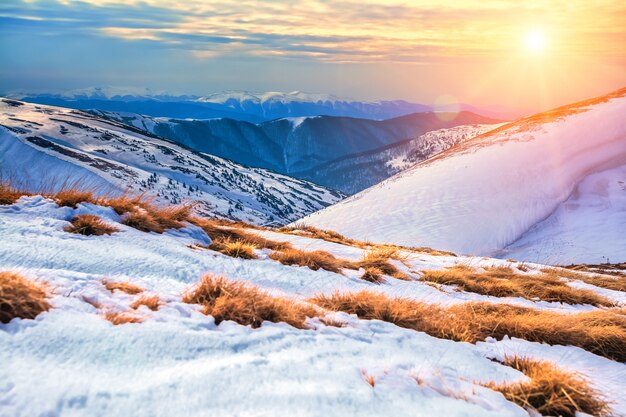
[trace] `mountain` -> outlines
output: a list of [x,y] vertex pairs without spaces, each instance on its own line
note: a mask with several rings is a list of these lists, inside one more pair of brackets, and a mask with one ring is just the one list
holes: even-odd
[[205,119],[225,117],[256,123],[280,118],[328,115],[382,120],[418,112],[428,112],[470,111],[487,115],[493,118],[510,120],[516,112],[497,108],[478,108],[463,104],[450,105],[434,108],[433,106],[408,102],[404,100],[388,100],[372,101],[343,98],[327,94],[316,94],[297,91],[286,93],[276,92],[254,93],[238,91],[228,91],[201,96],[193,95],[176,95],[165,92],[153,92],[148,89],[105,87],[90,87],[83,89],[63,91],[59,93],[39,92],[11,92],[4,95],[10,98],[40,104],[51,105],[84,110],[98,109],[107,111],[136,113],[157,117]]
[[[455,115],[435,113],[416,113],[382,121],[344,117],[324,116],[278,119],[257,124],[229,119],[196,120],[159,118],[134,114],[105,112],[94,112],[103,117],[111,118],[183,144],[195,150],[206,152],[247,165],[270,169],[294,177],[307,180],[348,194],[360,191],[398,172],[391,161],[404,158],[408,161],[418,162],[465,139],[494,127],[489,125],[499,121],[468,112],[461,112]],[[437,130],[438,134],[424,135]]]
[[213,216],[244,220],[259,224],[270,223],[284,224],[339,200],[343,195],[305,181],[298,180],[263,169],[246,167],[218,157],[193,150],[120,123],[75,110],[31,104],[3,98],[0,102],[0,174],[20,184],[27,184],[35,189],[47,187],[54,182],[81,180],[103,190],[129,190],[140,193],[148,192],[161,201],[178,203],[184,200],[198,201],[197,209]]
[[488,255],[554,263],[626,261],[626,233],[625,174],[626,154],[626,88],[610,94],[518,120],[468,141],[337,204],[303,219],[306,224],[335,230],[350,237],[416,246],[431,246],[467,254]]

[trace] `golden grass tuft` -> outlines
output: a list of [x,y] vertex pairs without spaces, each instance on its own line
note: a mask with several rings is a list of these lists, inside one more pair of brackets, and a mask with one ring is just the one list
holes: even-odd
[[88,236],[94,236],[109,235],[120,230],[108,224],[99,217],[94,215],[89,215],[85,214],[75,216],[70,222],[71,224],[63,229],[67,232],[72,233]]
[[121,291],[130,295],[135,295],[143,292],[145,290],[141,287],[127,282],[122,282],[120,281],[116,282],[110,281],[106,279],[103,279],[102,282],[106,289],[112,292],[116,290]]
[[76,208],[77,204],[85,202],[94,203],[96,202],[93,191],[87,190],[83,190],[76,188],[65,188],[48,196],[51,198],[60,206],[65,207],[71,207]]
[[397,248],[386,246],[388,247],[379,247],[368,252],[357,264],[357,266],[367,269],[375,268],[385,274],[401,280],[409,280],[408,276],[402,272],[395,266],[389,262],[392,259],[399,259],[399,252]]
[[610,412],[607,403],[591,388],[586,380],[578,374],[562,370],[550,362],[512,356],[504,359],[503,364],[514,368],[525,374],[531,380],[527,382],[505,383],[488,383],[483,385],[493,390],[501,392],[507,400],[513,402],[526,409],[533,409],[544,416],[576,417],[577,412],[581,412],[598,417],[609,416]]
[[[577,270],[572,270],[561,268],[547,268],[542,270],[542,272],[548,275],[561,277],[573,280],[579,280],[592,285],[599,287],[616,291],[626,292],[626,276],[625,276],[611,270],[595,269],[596,274],[592,275],[581,273],[576,271],[590,272],[594,272],[592,268],[587,269],[582,267]],[[598,275],[597,271],[601,271],[603,273]],[[612,274],[607,275],[608,271]]]
[[366,383],[372,387],[373,388],[374,388],[376,383],[375,378],[374,376],[369,374],[364,370],[362,370],[361,374]]
[[401,298],[392,298],[380,293],[362,291],[354,293],[338,293],[313,297],[310,301],[326,309],[354,314],[363,319],[383,320],[402,327],[424,332],[432,336],[447,339],[474,343],[490,337],[501,339],[506,335],[536,342],[542,342],[554,345],[573,345],[602,356],[622,362],[626,361],[626,317],[610,310],[565,314],[494,303],[465,303],[444,307]]
[[362,279],[366,281],[379,284],[385,282],[383,271],[377,268],[373,267],[367,267],[364,272],[360,279]]
[[144,319],[127,312],[109,311],[104,313],[104,318],[110,322],[114,325],[119,325],[133,323],[141,323]]
[[33,319],[42,312],[47,311],[52,307],[47,300],[47,294],[44,288],[31,280],[18,273],[9,271],[0,271],[0,323],[9,323],[13,318]]
[[9,205],[13,204],[21,197],[25,195],[29,195],[28,193],[20,191],[13,187],[10,183],[6,183],[0,182],[0,205]]
[[203,313],[214,317],[216,324],[226,320],[234,321],[242,325],[249,325],[253,328],[259,328],[264,321],[277,322],[283,322],[300,329],[306,328],[305,321],[307,317],[313,317],[317,314],[315,308],[284,298],[274,297],[252,285],[206,274],[201,279],[197,285],[184,294],[182,299],[186,303],[203,305]]
[[520,297],[531,300],[536,299],[551,302],[559,302],[571,304],[589,304],[597,306],[614,306],[613,302],[591,291],[578,289],[571,287],[557,275],[545,273],[530,275],[518,273],[508,267],[489,267],[481,271],[462,265],[458,265],[446,269],[438,270],[429,270],[423,271],[422,280],[445,285],[455,285],[461,290],[489,296],[502,297]]
[[203,229],[210,238],[215,241],[225,240],[240,241],[259,248],[265,248],[273,250],[282,250],[291,249],[292,245],[288,242],[282,242],[270,240],[251,232],[242,229],[240,224],[231,225],[220,220],[204,219],[193,217],[190,222]]
[[232,240],[227,238],[225,239],[216,239],[207,247],[210,249],[216,251],[228,256],[241,258],[244,259],[259,259],[255,252],[256,246],[241,240]]
[[135,310],[142,306],[146,306],[153,311],[157,311],[161,305],[161,301],[158,295],[145,295],[141,296],[131,303],[131,308],[135,309]]
[[297,249],[288,249],[281,252],[272,252],[269,257],[285,265],[291,265],[304,266],[314,270],[323,269],[332,272],[340,272],[342,268],[354,268],[350,262],[335,257],[331,254],[325,251],[318,250],[314,251],[305,251]]

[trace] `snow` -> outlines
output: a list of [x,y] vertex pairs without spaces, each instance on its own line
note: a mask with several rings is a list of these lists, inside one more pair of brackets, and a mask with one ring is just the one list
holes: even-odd
[[[110,208],[80,203],[76,209],[61,207],[41,196],[23,197],[14,205],[0,207],[0,270],[16,270],[50,285],[53,309],[32,320],[16,319],[0,328],[0,415],[15,416],[51,415],[60,416],[164,416],[281,415],[314,416],[378,415],[411,416],[419,415],[523,417],[528,414],[498,393],[482,387],[479,383],[525,380],[523,374],[488,359],[504,350],[506,341],[473,345],[438,339],[380,321],[366,321],[338,312],[333,317],[348,324],[344,328],[329,327],[315,319],[310,320],[311,329],[299,330],[284,324],[266,323],[256,330],[227,321],[216,326],[212,318],[201,314],[196,306],[182,303],[179,296],[206,272],[252,283],[272,293],[302,300],[321,292],[370,290],[435,303],[454,303],[469,299],[496,302],[503,300],[450,290],[438,290],[420,281],[407,282],[390,279],[378,286],[353,276],[282,265],[265,257],[256,261],[231,258],[209,250],[189,247],[209,240],[202,230],[193,226],[160,234],[141,232],[118,223],[120,217]],[[615,399],[625,384],[618,377],[626,367],[575,348],[527,344],[529,354],[550,358],[574,358],[566,365],[585,372],[601,392]],[[105,290],[101,278],[138,284],[167,303],[157,311],[139,310],[143,323],[113,326],[85,299],[110,309],[127,309],[135,296]],[[406,271],[416,278],[422,269],[446,267],[459,262],[475,266],[502,265],[502,260],[416,254],[406,260]],[[365,250],[302,236],[260,231],[267,238],[292,242],[293,246],[309,250],[326,250],[337,256],[359,260]],[[97,214],[122,230],[110,236],[88,237],[62,231],[75,214]],[[559,309],[566,313],[594,307],[505,299],[540,309]],[[364,374],[375,378],[374,388],[365,381]],[[615,413],[626,415],[622,406]]]
[[[302,220],[307,224],[325,229],[331,229],[352,238],[414,246],[426,246],[467,254],[491,256],[511,245],[511,256],[532,260],[556,259],[577,262],[626,261],[626,236],[623,232],[626,219],[623,203],[624,196],[622,167],[626,158],[626,105],[625,90],[620,90],[611,96],[557,110],[557,114],[547,114],[524,119],[478,137],[411,168],[385,181]],[[604,183],[607,195],[599,200],[591,189]],[[581,184],[589,175],[603,171],[602,178],[588,178],[589,183]],[[564,214],[567,207],[581,206],[570,214]],[[572,194],[580,183],[581,197]],[[556,246],[560,249],[553,254],[550,250]],[[539,224],[554,213],[554,218]]]

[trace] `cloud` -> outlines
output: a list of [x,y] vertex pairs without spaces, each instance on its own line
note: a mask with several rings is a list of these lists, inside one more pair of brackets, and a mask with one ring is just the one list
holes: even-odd
[[522,2],[486,0],[482,2],[460,1],[448,4],[431,0],[403,2],[376,0],[361,1],[343,0],[335,1],[313,0],[268,2],[257,0],[225,1],[179,0],[29,0],[10,0],[0,5],[0,18],[5,30],[66,31],[133,41],[152,41],[164,47],[187,50],[197,59],[209,59],[219,55],[264,55],[289,59],[314,59],[329,62],[420,62],[454,56],[496,56],[516,48],[522,33],[536,26],[545,27],[552,37],[553,54],[578,54],[623,55],[626,30],[621,22],[626,16],[626,6],[620,0],[591,3],[586,1]]

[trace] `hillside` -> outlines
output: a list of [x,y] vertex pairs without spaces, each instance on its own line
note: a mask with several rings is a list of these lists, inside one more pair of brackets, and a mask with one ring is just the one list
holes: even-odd
[[626,211],[623,206],[626,156],[626,88],[608,95],[563,107],[513,122],[466,142],[335,205],[303,219],[304,223],[323,228],[330,228],[350,237],[415,246],[432,246],[467,254],[489,255],[562,264],[579,263],[622,262],[626,259],[624,234],[620,231],[626,230]]
[[[311,228],[264,229],[194,217],[170,207],[153,207],[149,201],[86,197],[74,188],[46,196],[28,195],[4,185],[0,187],[0,345],[1,415],[19,417],[38,415],[149,416],[297,415],[302,416],[409,416],[438,414],[453,417],[524,417],[540,415],[524,401],[532,394],[532,405],[544,415],[625,416],[624,386],[626,339],[624,276],[603,275],[486,258],[463,257],[424,248],[416,249],[369,244]],[[154,224],[137,222],[143,213],[170,224],[165,231],[153,229]],[[619,270],[604,269],[604,273],[619,274]]]
[[[279,119],[257,124],[229,119],[202,120],[158,118],[126,113],[94,112],[100,116],[114,119],[172,140],[198,151],[207,152],[247,165],[269,169],[346,193],[358,192],[398,172],[390,164],[394,159],[403,158],[418,162],[454,145],[460,141],[491,129],[499,121],[468,112],[460,112],[454,118],[447,114],[417,113],[382,121],[343,117],[322,116]],[[425,134],[438,131],[436,136]]]
[[320,209],[342,198],[340,194],[308,182],[295,179],[262,169],[246,167],[218,157],[190,149],[123,124],[75,110],[31,104],[3,98],[0,102],[0,176],[33,189],[45,188],[56,183],[80,181],[98,188],[114,191],[148,192],[159,201],[177,203],[182,201],[197,202],[197,210],[218,217],[243,220],[259,224],[275,223],[282,224],[296,220],[306,214]]

